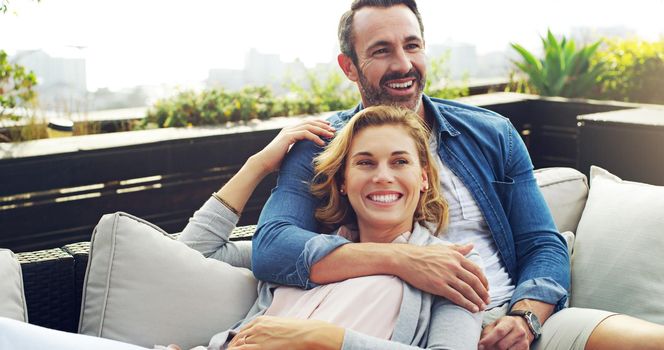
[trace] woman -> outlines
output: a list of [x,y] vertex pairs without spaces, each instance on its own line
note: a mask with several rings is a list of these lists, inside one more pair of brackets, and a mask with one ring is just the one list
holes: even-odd
[[[434,348],[476,348],[481,329],[481,314],[469,312],[445,300],[420,291],[391,276],[367,276],[305,290],[260,282],[258,299],[246,318],[233,329],[216,335],[210,342],[209,349],[290,348],[407,348],[411,346]],[[438,176],[428,146],[428,132],[414,112],[388,107],[370,107],[357,114],[316,159],[315,174],[312,191],[322,202],[316,214],[318,220],[330,229],[344,225],[335,233],[345,236],[349,241],[386,243],[390,242],[423,245],[444,243],[432,235],[443,229],[447,216],[447,209],[440,193]],[[249,190],[237,192],[228,188],[237,186],[237,182],[230,182],[195,214],[180,239],[206,255],[216,257],[228,262],[238,261],[232,244],[227,244],[227,236],[237,219],[237,214],[260,177],[241,176],[237,181],[247,182],[241,187]],[[470,258],[479,263],[477,254],[470,254]],[[259,152],[248,164],[262,157]]]

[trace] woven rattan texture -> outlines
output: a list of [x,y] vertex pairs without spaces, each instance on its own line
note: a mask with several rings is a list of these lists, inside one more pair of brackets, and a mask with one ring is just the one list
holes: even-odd
[[246,226],[242,226],[235,228],[232,232],[230,236],[230,240],[233,241],[247,240],[251,240],[256,229],[256,225],[248,225]]
[[73,317],[76,325],[78,325],[80,317],[80,311],[83,287],[88,260],[90,247],[90,242],[78,242],[80,243],[75,243],[64,246],[62,249],[72,255],[74,259],[74,285],[75,301]]
[[29,322],[38,325],[54,329],[76,333],[77,325],[75,314],[77,307],[76,294],[74,290],[74,258],[60,248],[16,254],[21,263]]

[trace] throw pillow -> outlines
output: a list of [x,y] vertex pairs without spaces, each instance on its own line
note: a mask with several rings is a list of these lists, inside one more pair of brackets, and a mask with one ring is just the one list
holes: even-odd
[[117,213],[103,216],[93,234],[83,293],[79,333],[117,340],[151,348],[155,344],[179,344],[183,349],[201,345],[207,345],[212,335],[229,328],[245,316],[257,296],[257,283],[249,270],[233,267],[217,260],[205,258],[200,253],[173,239],[157,227],[141,219],[125,213]]
[[27,309],[25,299],[21,267],[18,261],[11,250],[4,249],[0,249],[0,317],[6,317],[20,321],[27,322]]
[[557,168],[544,168],[535,170],[534,174],[543,196],[551,212],[559,232],[571,231],[575,233],[585,204],[588,193],[588,187],[585,175],[574,169],[570,168],[559,167]]
[[578,227],[572,260],[572,289],[571,306],[601,309],[622,313],[664,325],[664,254],[664,187],[625,181],[598,167],[592,167],[590,177],[590,190],[587,202]]

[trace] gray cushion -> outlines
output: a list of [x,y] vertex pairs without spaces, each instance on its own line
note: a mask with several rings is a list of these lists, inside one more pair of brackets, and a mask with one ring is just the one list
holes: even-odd
[[118,213],[103,216],[93,233],[90,254],[84,286],[79,332],[148,347],[158,344],[179,344],[183,349],[207,344],[211,336],[230,327],[245,316],[257,296],[257,283],[248,269],[234,267],[214,259],[207,259],[198,252],[171,238],[157,227],[143,220],[124,213]]
[[26,305],[20,264],[16,258],[12,251],[0,248],[0,317],[5,317],[20,321],[27,322],[27,309]]
[[626,314],[664,325],[664,187],[625,181],[598,167],[591,167],[590,191],[585,209],[578,227],[572,260],[572,293],[570,302],[571,306],[602,309]]
[[568,231],[575,232],[583,210],[588,193],[588,185],[585,175],[574,169],[561,167],[559,168],[544,168],[535,170],[535,177],[545,199],[550,209],[559,232],[563,232]]

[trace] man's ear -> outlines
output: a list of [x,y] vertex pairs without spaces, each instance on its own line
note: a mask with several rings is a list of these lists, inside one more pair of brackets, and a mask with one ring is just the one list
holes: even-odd
[[351,58],[343,54],[339,54],[337,58],[340,67],[349,80],[356,82],[358,81],[357,69]]

